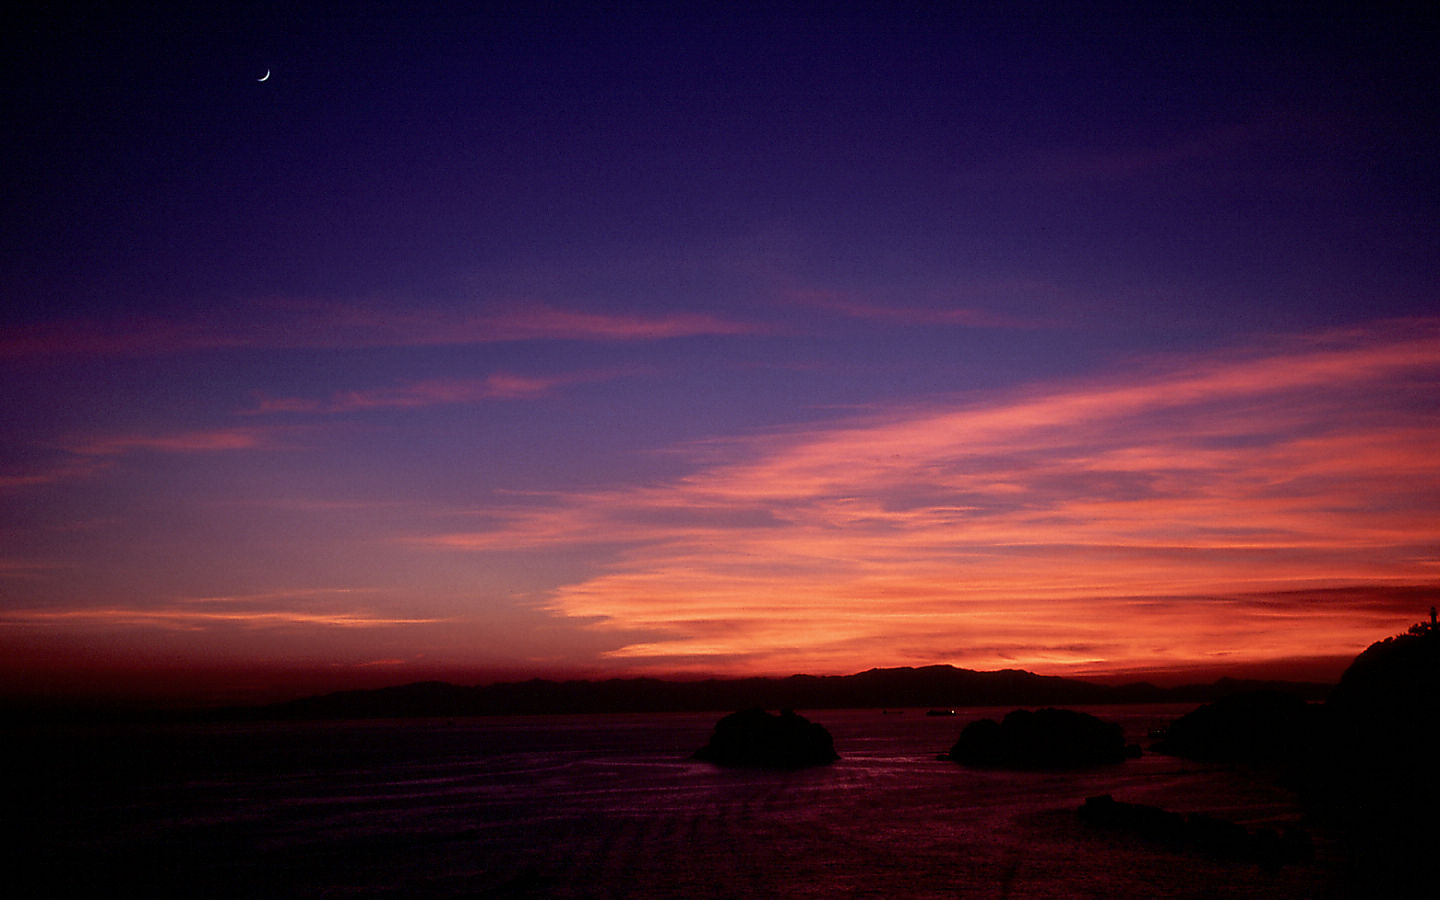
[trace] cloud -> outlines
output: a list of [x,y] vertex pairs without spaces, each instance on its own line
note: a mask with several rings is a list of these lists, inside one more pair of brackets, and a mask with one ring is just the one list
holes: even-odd
[[250,428],[221,428],[164,434],[133,434],[91,438],[74,444],[69,448],[75,453],[87,456],[110,456],[140,451],[187,454],[253,449],[272,444],[274,430]]
[[369,628],[432,623],[444,621],[436,618],[400,618],[379,616],[363,613],[309,613],[284,610],[237,612],[203,611],[179,608],[107,607],[103,608],[54,610],[7,610],[0,614],[0,624],[43,624],[63,622],[107,626],[152,625],[156,627],[190,629],[219,624],[229,624],[253,627],[268,627],[298,625],[313,625],[348,628]]
[[1041,153],[1017,161],[1031,177],[1059,182],[1127,179],[1161,173],[1170,173],[1182,168],[1233,159],[1237,154],[1249,152],[1295,128],[1297,122],[1283,118],[1263,122],[1223,125],[1148,144],[1105,148],[1069,148]]
[[242,333],[229,333],[194,322],[149,318],[118,321],[76,320],[50,321],[10,328],[0,339],[0,360],[48,360],[73,357],[133,357],[225,348],[251,346],[252,340]]
[[92,475],[101,469],[103,465],[70,459],[53,463],[47,468],[21,473],[12,473],[0,475],[0,492],[46,486]]
[[194,631],[230,626],[252,629],[292,628],[298,626],[353,630],[435,624],[445,619],[423,617],[400,617],[378,614],[370,610],[335,603],[357,592],[347,589],[330,588],[278,591],[240,595],[181,598],[155,605],[116,605],[88,607],[13,609],[0,611],[0,626],[51,626],[59,624],[110,629],[120,627]]
[[706,313],[673,313],[655,317],[609,314],[560,309],[543,305],[527,305],[491,315],[466,319],[459,323],[471,335],[471,340],[457,341],[463,343],[497,340],[576,339],[633,341],[665,339],[703,335],[730,335],[755,333],[756,327],[722,319]]
[[52,563],[29,560],[0,558],[0,579],[23,579],[27,580],[36,579],[49,574],[56,570],[58,566]]
[[43,487],[96,476],[110,468],[114,459],[131,453],[202,454],[278,447],[282,429],[227,427],[155,434],[135,433],[86,436],[72,438],[58,447],[60,458],[30,472],[0,475],[0,492],[15,491]]
[[[784,299],[793,304],[818,309],[852,318],[903,325],[927,325],[978,328],[1000,328],[1023,329],[1053,326],[1055,322],[994,313],[978,307],[957,305],[949,298],[938,298],[937,304],[925,307],[879,303],[835,291],[818,289],[794,289],[783,292]],[[987,293],[1009,294],[1022,286],[996,284]],[[1029,286],[1029,290],[1046,290],[1043,286]]]
[[1143,660],[1200,663],[1238,652],[1266,658],[1352,652],[1380,632],[1374,606],[1338,599],[1370,596],[1401,625],[1415,586],[1436,585],[1440,447],[1440,322],[1421,320],[1278,341],[1271,347],[1152,363],[1088,381],[1036,386],[1004,395],[890,411],[731,443],[728,459],[669,482],[628,489],[517,498],[514,507],[492,509],[486,526],[426,537],[437,548],[488,552],[604,545],[617,548],[607,569],[555,591],[549,608],[606,630],[651,636],[619,645],[613,655],[662,667],[747,667],[770,671],[827,670],[919,660],[1093,671]]
[[419,308],[397,305],[321,303],[273,303],[247,306],[226,323],[153,318],[116,321],[58,321],[13,328],[0,338],[0,359],[43,361],[68,357],[147,356],[223,349],[332,348],[451,346],[537,340],[596,341],[649,341],[711,335],[740,335],[758,332],[756,327],[705,313],[682,312],[650,315],[569,310],[542,303],[480,304],[464,309]]
[[472,403],[490,400],[513,400],[540,397],[564,386],[614,377],[614,373],[593,373],[538,377],[504,373],[496,373],[481,379],[430,379],[374,389],[338,392],[325,401],[299,398],[269,398],[262,400],[251,413],[341,413],[381,409],[408,409]]

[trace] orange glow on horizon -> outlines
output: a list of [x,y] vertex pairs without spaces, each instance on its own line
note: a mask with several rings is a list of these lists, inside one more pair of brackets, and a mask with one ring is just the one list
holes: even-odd
[[[1414,322],[1293,342],[1247,356],[1234,353],[986,396],[970,395],[800,427],[682,445],[696,462],[673,477],[578,490],[497,489],[492,504],[461,508],[390,496],[239,496],[223,489],[189,503],[178,545],[145,534],[91,571],[69,567],[61,541],[52,555],[17,554],[0,561],[11,602],[0,618],[11,680],[70,679],[108,665],[146,682],[145,665],[283,672],[322,672],[309,683],[335,688],[357,673],[403,682],[445,673],[702,676],[848,674],[874,667],[938,664],[1104,678],[1306,665],[1335,677],[1346,658],[1417,619],[1440,595],[1440,457],[1440,322]],[[223,458],[234,472],[321,441],[322,425],[182,430],[79,441],[43,485],[64,486],[178,458],[199,468]],[[469,391],[501,390],[483,382],[416,382],[397,391],[330,395],[316,410],[444,404]],[[63,523],[70,539],[125,526],[99,516]],[[518,393],[546,388],[538,381],[501,386]]]
[[1225,358],[948,409],[926,408],[733,443],[739,461],[712,466],[667,484],[547,497],[505,512],[487,529],[430,535],[435,548],[488,552],[601,543],[623,547],[606,570],[556,590],[548,607],[600,630],[646,634],[611,651],[611,657],[660,671],[701,667],[730,672],[849,672],[858,666],[948,662],[973,668],[1023,667],[1059,674],[1116,672],[1139,665],[1206,665],[1354,652],[1415,614],[1417,592],[1434,588],[1440,528],[1432,509],[1440,484],[1440,430],[1431,401],[1440,364],[1440,338],[1433,324],[1373,335],[1343,333],[1246,358]]
[[1440,606],[1440,343],[1435,192],[1433,13],[1222,10],[1202,18],[1156,10],[895,3],[754,6],[630,5],[602,16],[529,2],[504,13],[367,4],[267,12],[200,7],[182,21],[58,12],[27,19],[11,89],[7,249],[0,340],[0,700],[49,691],[228,692],[227,683],[284,695],[427,680],[845,675],[880,667],[937,665],[1107,679],[1271,671],[1329,672]]

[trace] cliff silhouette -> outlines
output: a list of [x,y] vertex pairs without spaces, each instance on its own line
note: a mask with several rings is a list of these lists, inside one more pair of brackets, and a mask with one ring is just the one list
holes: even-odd
[[1274,691],[1242,693],[1203,706],[1173,723],[1154,750],[1192,758],[1243,764],[1268,770],[1298,789],[1313,811],[1343,836],[1349,853],[1354,896],[1440,896],[1430,859],[1440,837],[1440,786],[1434,769],[1440,758],[1440,630],[1433,611],[1431,622],[1414,625],[1408,632],[1375,643],[1355,658],[1323,705],[1309,704],[1299,697]]
[[1432,857],[1440,837],[1440,791],[1435,768],[1440,759],[1440,628],[1436,627],[1433,621],[1413,627],[1409,632],[1374,644],[1354,660],[1325,704],[1325,738],[1309,768],[1308,788],[1316,803],[1347,832],[1357,874],[1357,885],[1377,896],[1436,896],[1439,892]]
[[1347,669],[1326,702],[1326,709],[1339,720],[1355,725],[1374,724],[1393,736],[1411,736],[1419,738],[1434,732],[1424,727],[1440,709],[1440,628],[1432,622],[1415,625],[1408,632],[1373,644],[1358,656]]

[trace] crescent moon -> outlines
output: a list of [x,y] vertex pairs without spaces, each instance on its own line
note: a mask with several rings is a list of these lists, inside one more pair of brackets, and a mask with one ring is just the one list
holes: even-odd
[[272,72],[267,68],[267,70],[265,74],[256,81],[260,82],[264,82],[268,80]]

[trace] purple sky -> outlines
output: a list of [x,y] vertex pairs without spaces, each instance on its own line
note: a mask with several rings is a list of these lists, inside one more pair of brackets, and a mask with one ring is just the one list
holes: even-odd
[[934,663],[1100,676],[1266,669],[1331,678],[1358,649],[1419,619],[1437,598],[1440,530],[1440,306],[1437,302],[1437,18],[1295,6],[1184,5],[1143,14],[1090,3],[1059,13],[1044,4],[648,5],[564,15],[542,5],[297,3],[188,15],[50,10],[19,19],[7,40],[0,338],[0,692],[125,691],[240,699],[358,683],[611,673],[812,673]]

